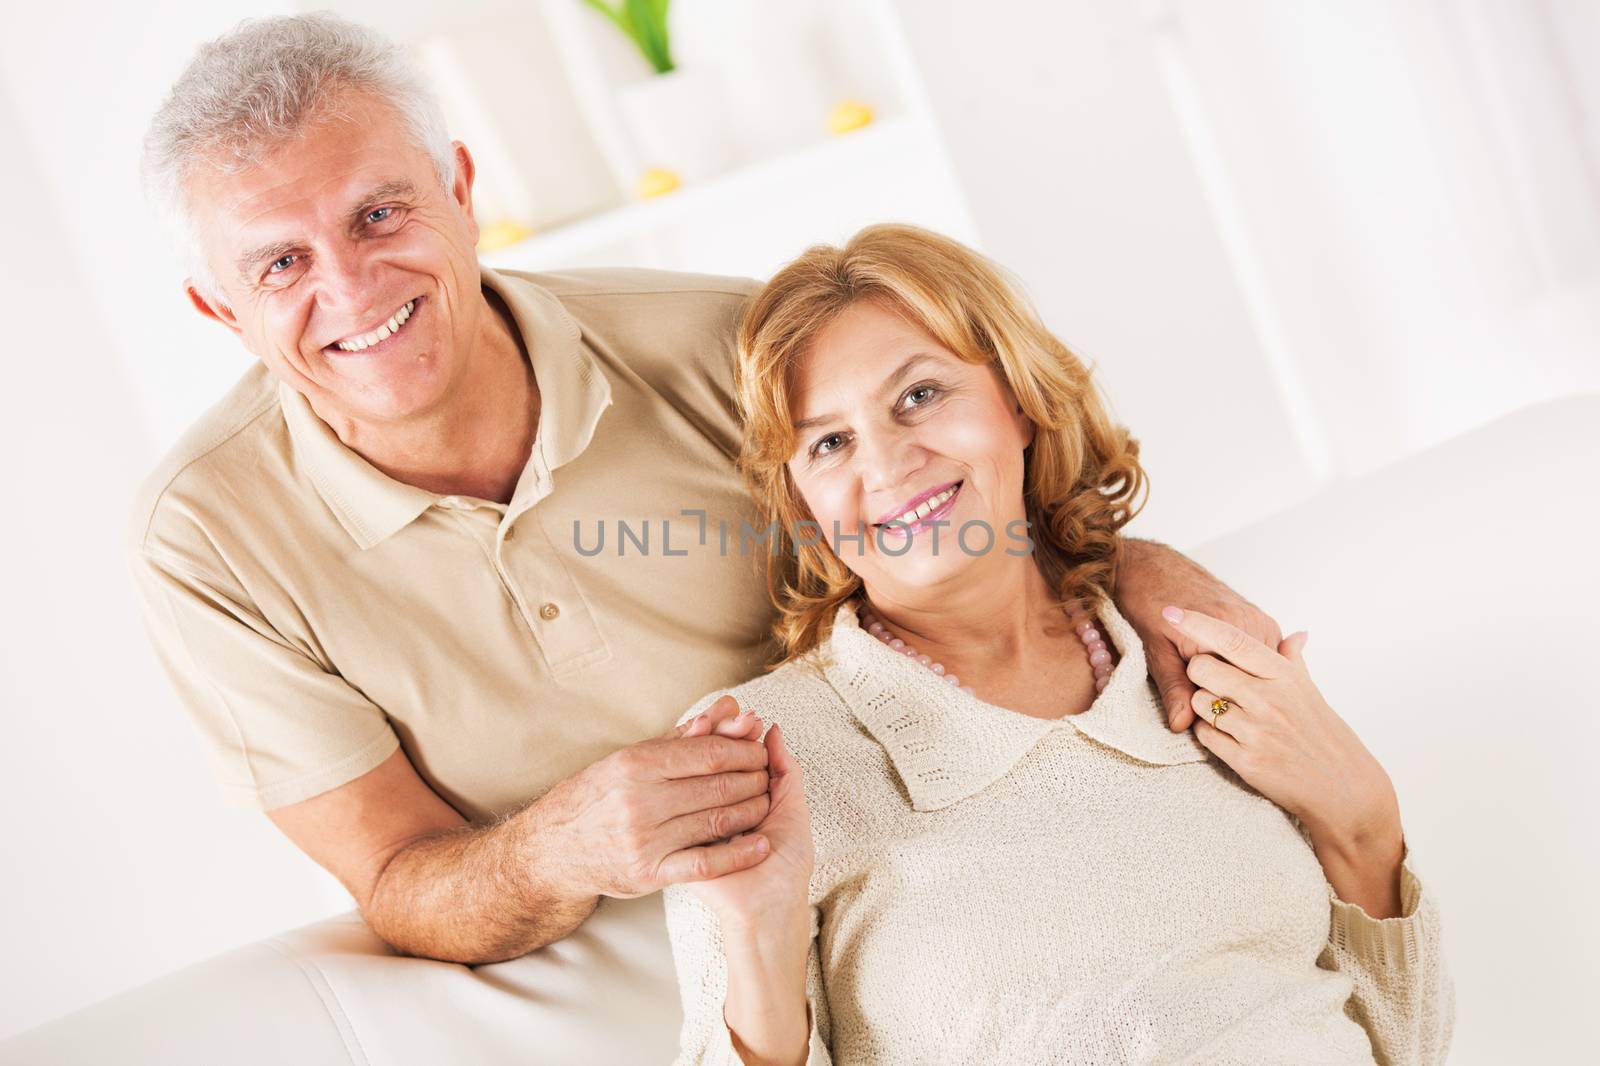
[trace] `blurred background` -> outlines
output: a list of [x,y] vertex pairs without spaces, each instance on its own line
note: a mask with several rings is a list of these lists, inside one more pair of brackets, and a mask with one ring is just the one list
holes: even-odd
[[667,54],[641,46],[584,0],[351,0],[330,4],[179,0],[144,5],[7,4],[0,44],[0,199],[7,222],[3,294],[7,338],[0,429],[8,473],[0,644],[0,827],[7,883],[0,912],[0,1038],[215,952],[352,906],[342,889],[257,815],[223,808],[196,741],[139,628],[119,549],[130,492],[182,430],[247,368],[248,353],[186,306],[178,270],[139,195],[136,161],[145,124],[196,46],[249,16],[332,7],[410,44],[436,83],[455,134],[476,154],[486,262],[521,269],[622,264],[762,277],[814,241],[838,241],[870,221],[914,221],[974,244],[1017,274],[1053,330],[1093,363],[1118,415],[1142,441],[1153,497],[1132,531],[1188,550],[1541,400],[1600,392],[1600,6],[1592,0],[820,0],[808,3],[672,0]]

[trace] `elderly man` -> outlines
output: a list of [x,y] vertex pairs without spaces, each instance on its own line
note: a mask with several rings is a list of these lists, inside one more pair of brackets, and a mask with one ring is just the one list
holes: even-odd
[[[131,559],[152,640],[205,741],[227,798],[259,809],[350,890],[370,928],[400,954],[475,964],[516,959],[570,935],[609,904],[761,861],[746,843],[727,839],[760,823],[767,804],[762,745],[718,736],[683,737],[668,727],[701,694],[756,674],[770,650],[760,551],[721,550],[712,530],[756,523],[735,468],[739,432],[732,397],[732,333],[754,281],[627,269],[531,275],[485,269],[475,259],[474,157],[447,136],[438,108],[400,50],[372,32],[322,15],[253,21],[201,49],[155,118],[146,146],[146,182],[187,255],[186,298],[260,360],[190,431],[145,486],[132,522]],[[1130,543],[1117,600],[1145,637],[1177,730],[1189,724],[1184,662],[1157,617],[1166,602],[1190,603],[1277,640],[1273,623],[1174,552]],[[657,543],[579,550],[575,528],[653,526]]]

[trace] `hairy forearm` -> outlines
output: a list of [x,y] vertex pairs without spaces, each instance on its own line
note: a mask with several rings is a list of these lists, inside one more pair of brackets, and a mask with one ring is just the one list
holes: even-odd
[[757,928],[724,928],[729,990],[723,1016],[742,1060],[749,1065],[803,1064],[808,1056],[810,1022],[806,994],[806,962],[811,939],[806,911],[802,908],[783,916],[768,916]]
[[553,866],[541,845],[537,819],[531,807],[488,825],[465,826],[420,838],[395,853],[382,870],[362,911],[367,923],[383,939],[403,954],[469,964],[483,964],[518,957],[570,934],[594,910],[599,898],[567,892],[551,879],[539,876],[540,867]]

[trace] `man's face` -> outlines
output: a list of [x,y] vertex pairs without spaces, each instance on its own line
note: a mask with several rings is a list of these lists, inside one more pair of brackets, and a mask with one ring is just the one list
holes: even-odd
[[[414,144],[396,111],[364,94],[346,93],[338,100],[346,117],[315,124],[243,173],[230,175],[200,167],[188,186],[209,264],[229,306],[213,307],[189,286],[196,307],[232,328],[273,373],[306,396],[320,416],[334,425],[405,422],[434,413],[448,403],[464,375],[484,308],[475,250],[478,228],[471,212],[472,161],[458,142],[454,188],[442,189],[430,156]],[[372,335],[393,323],[400,328],[374,344]]]

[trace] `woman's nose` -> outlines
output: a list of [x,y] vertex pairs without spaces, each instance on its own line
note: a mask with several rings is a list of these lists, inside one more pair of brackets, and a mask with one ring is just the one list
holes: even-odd
[[906,479],[916,468],[918,461],[917,450],[913,442],[898,433],[861,434],[856,455],[861,468],[860,475],[864,488],[869,492],[891,492],[904,486]]

